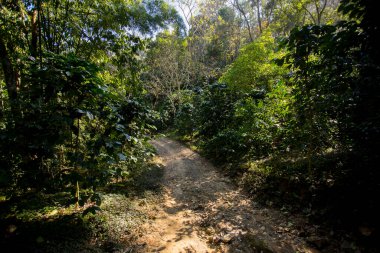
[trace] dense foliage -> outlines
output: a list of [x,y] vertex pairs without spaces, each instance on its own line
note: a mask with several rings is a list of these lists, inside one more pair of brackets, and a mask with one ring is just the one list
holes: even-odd
[[133,181],[140,175],[153,151],[147,141],[155,130],[174,130],[177,136],[194,144],[201,152],[235,176],[247,190],[269,204],[288,205],[312,218],[326,218],[340,228],[349,228],[355,231],[364,226],[367,232],[359,236],[371,236],[378,224],[376,198],[379,194],[379,154],[377,146],[380,142],[379,102],[380,64],[377,12],[375,0],[217,0],[213,1],[179,0],[112,0],[80,1],[62,0],[8,0],[0,2],[0,193],[10,198],[30,192],[58,192],[70,189],[79,201],[79,189],[85,188],[91,191],[122,180]]
[[1,186],[9,196],[18,194],[23,191],[34,190],[58,191],[67,188],[82,187],[94,189],[111,181],[127,177],[132,173],[137,173],[152,152],[146,143],[147,137],[152,129],[153,113],[143,104],[143,87],[140,83],[141,57],[145,43],[144,34],[149,34],[172,23],[176,23],[180,32],[181,23],[176,11],[163,1],[2,1],[0,7],[1,14],[0,25],[0,54],[2,67],[0,85],[1,90],[0,137],[0,178]]
[[[313,216],[334,217],[336,223],[351,221],[351,228],[376,221],[375,199],[379,192],[378,182],[379,174],[377,167],[379,157],[376,146],[379,142],[378,90],[379,86],[378,37],[375,32],[378,27],[373,9],[374,1],[346,0],[339,3],[332,1],[273,1],[255,10],[255,6],[265,3],[257,0],[251,7],[246,1],[234,1],[235,15],[223,1],[201,4],[198,9],[199,14],[192,16],[194,12],[189,1],[176,1],[182,10],[189,9],[188,22],[190,29],[185,41],[193,63],[199,67],[197,82],[190,83],[179,80],[172,87],[177,100],[173,114],[173,127],[183,140],[191,141],[206,155],[217,163],[223,165],[234,175],[239,175],[248,190],[261,196],[271,203],[277,198],[280,205],[288,203]],[[213,21],[213,15],[206,16],[206,7],[217,11],[219,17]],[[230,32],[227,45],[219,29]],[[237,46],[238,52],[231,50],[232,41]],[[220,65],[210,64],[210,60],[218,61]],[[293,19],[284,19],[281,15],[287,15]],[[234,37],[236,30],[241,36]],[[208,56],[206,60],[198,55]],[[208,28],[214,32],[210,36]]]

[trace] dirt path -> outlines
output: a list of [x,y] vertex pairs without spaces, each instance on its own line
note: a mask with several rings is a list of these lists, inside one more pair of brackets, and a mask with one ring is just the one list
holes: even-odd
[[290,222],[280,212],[261,207],[250,199],[230,182],[228,178],[223,176],[207,161],[191,150],[177,142],[166,138],[161,138],[152,142],[158,152],[157,162],[165,166],[164,186],[165,194],[163,201],[158,208],[154,219],[144,227],[146,234],[138,240],[145,245],[144,252],[259,252],[318,252],[310,248],[306,247],[304,243],[289,226]]

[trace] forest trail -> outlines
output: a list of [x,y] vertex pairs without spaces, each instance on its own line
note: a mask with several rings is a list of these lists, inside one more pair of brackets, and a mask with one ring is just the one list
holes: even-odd
[[156,210],[155,218],[144,226],[146,234],[139,239],[140,244],[145,245],[144,252],[259,252],[317,252],[316,250],[306,247],[304,242],[291,229],[287,230],[287,226],[290,222],[284,215],[277,211],[262,207],[250,199],[232,184],[228,178],[220,174],[211,164],[196,153],[178,142],[167,138],[160,138],[152,142],[158,152],[156,162],[162,164],[165,168],[163,185],[165,194],[163,200]]

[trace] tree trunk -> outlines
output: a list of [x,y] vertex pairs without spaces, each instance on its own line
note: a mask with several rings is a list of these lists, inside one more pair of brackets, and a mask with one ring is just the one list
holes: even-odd
[[251,29],[250,23],[244,10],[240,5],[239,2],[239,0],[235,0],[235,3],[236,7],[241,14],[242,14],[247,25],[248,32],[249,34],[250,42],[253,42],[253,37]]
[[37,7],[36,5],[32,13],[31,22],[31,30],[32,34],[30,50],[32,56],[36,58],[37,56],[37,52],[38,34],[38,25],[37,27],[38,22],[37,17],[38,19],[38,12]]
[[0,120],[1,122],[4,116],[4,103],[3,92],[3,88],[0,82]]
[[253,9],[256,5],[257,13],[257,18],[260,35],[262,32],[262,25],[261,12],[260,8],[261,4],[261,1],[259,0],[251,0],[251,5]]
[[0,36],[0,59],[4,75],[4,76],[6,87],[8,94],[9,101],[12,113],[14,118],[18,117],[20,112],[17,108],[18,104],[17,102],[18,94],[17,96],[18,78],[18,74],[16,70],[15,70],[10,58],[5,44],[3,39]]
[[262,23],[261,18],[260,5],[261,1],[260,0],[256,0],[257,11],[257,15],[258,23],[260,34],[262,33]]

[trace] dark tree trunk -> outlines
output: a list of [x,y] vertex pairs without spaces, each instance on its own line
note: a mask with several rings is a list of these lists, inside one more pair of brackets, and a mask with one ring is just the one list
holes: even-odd
[[249,19],[248,19],[246,14],[244,10],[240,5],[238,0],[235,0],[235,3],[236,7],[241,14],[242,14],[247,25],[250,41],[251,42],[253,42],[253,37],[251,28]]
[[37,53],[38,35],[38,22],[37,17],[38,19],[38,12],[37,7],[36,5],[32,13],[31,22],[31,29],[32,35],[30,51],[32,56],[36,58],[37,57]]
[[261,13],[260,7],[261,3],[260,5],[261,1],[259,0],[256,1],[257,11],[257,15],[258,23],[260,34],[262,33],[262,28]]
[[262,33],[262,24],[261,11],[260,7],[261,5],[261,1],[259,0],[251,0],[251,4],[252,8],[256,7],[257,11],[257,16],[258,26],[260,34]]
[[17,101],[18,99],[17,89],[18,85],[18,73],[15,69],[9,56],[7,48],[3,39],[0,36],[0,59],[4,75],[5,82],[11,109],[13,118],[17,118],[19,116],[18,103]]

